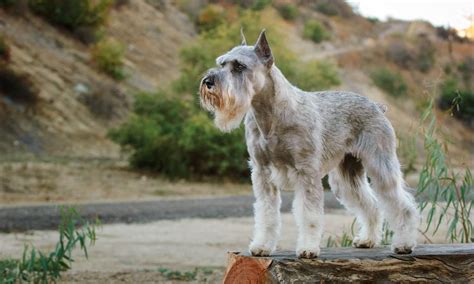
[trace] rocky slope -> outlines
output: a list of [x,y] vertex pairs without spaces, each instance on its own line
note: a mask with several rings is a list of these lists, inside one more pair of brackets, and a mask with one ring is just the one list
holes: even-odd
[[5,87],[0,89],[0,153],[4,156],[21,153],[61,156],[102,157],[117,157],[119,148],[106,138],[106,132],[110,127],[118,125],[128,114],[131,106],[132,94],[140,90],[153,91],[176,77],[179,63],[177,50],[194,37],[194,28],[187,17],[173,6],[164,2],[158,6],[154,6],[143,0],[131,1],[126,5],[112,9],[109,15],[105,30],[106,36],[112,36],[126,45],[125,71],[127,77],[123,82],[118,82],[98,71],[91,58],[90,46],[83,44],[68,32],[55,27],[24,9],[20,14],[0,9],[0,32],[10,49],[10,59],[0,74],[3,86],[20,85],[21,90]]

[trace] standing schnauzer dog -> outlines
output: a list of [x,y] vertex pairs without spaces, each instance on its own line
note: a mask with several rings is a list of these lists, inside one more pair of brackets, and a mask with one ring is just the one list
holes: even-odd
[[[384,115],[384,107],[362,96],[348,92],[331,91],[319,92],[305,92],[290,84],[274,63],[274,58],[263,30],[255,45],[248,47],[242,33],[242,44],[216,59],[218,67],[210,69],[201,82],[200,91],[201,104],[206,109],[214,113],[216,127],[226,132],[238,127],[245,116],[245,134],[250,160],[252,185],[256,201],[254,205],[255,217],[254,237],[249,247],[251,254],[257,256],[267,256],[275,249],[281,228],[280,211],[281,199],[279,190],[287,188],[294,189],[293,212],[298,229],[296,254],[303,258],[313,258],[319,256],[323,225],[323,188],[321,180],[327,173],[332,191],[344,206],[357,216],[359,231],[353,242],[354,247],[371,248],[380,242],[382,231],[382,211],[394,231],[392,251],[402,254],[411,253],[416,244],[419,215],[413,197],[405,190],[399,162],[396,153],[396,137],[390,122]],[[370,185],[367,176],[371,178]]]

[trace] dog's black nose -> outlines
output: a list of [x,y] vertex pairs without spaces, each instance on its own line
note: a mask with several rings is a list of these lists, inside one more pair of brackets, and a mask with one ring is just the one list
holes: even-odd
[[209,75],[211,76],[207,76],[203,81],[203,85],[204,83],[208,89],[211,89],[214,85],[214,77],[213,75]]

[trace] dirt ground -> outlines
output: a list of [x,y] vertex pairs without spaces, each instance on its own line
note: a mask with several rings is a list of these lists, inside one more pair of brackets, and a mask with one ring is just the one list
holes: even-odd
[[[179,271],[182,277],[186,273],[193,275],[193,280],[187,279],[186,281],[205,283],[218,283],[222,278],[226,261],[226,251],[246,251],[252,234],[253,224],[253,217],[242,217],[244,218],[167,220],[143,224],[118,224],[104,225],[99,229],[97,242],[89,251],[89,259],[85,259],[78,250],[72,270],[66,273],[62,280],[66,283],[112,283],[116,282],[135,283],[177,282],[186,280],[174,280],[173,271]],[[0,234],[0,258],[17,257],[22,253],[25,244],[30,244],[44,250],[52,249],[59,235],[54,231],[31,231],[23,233]],[[325,233],[322,246],[326,245],[328,236],[340,240],[344,231],[350,235],[353,217],[344,210],[327,210],[325,218]],[[284,213],[281,239],[277,250],[294,250],[296,238],[296,228],[291,213]],[[441,232],[434,238],[430,238],[431,242],[440,243],[444,242],[443,236],[446,228],[442,227]],[[419,243],[426,243],[427,239],[420,234]]]
[[250,183],[241,184],[228,182],[193,182],[176,180],[172,181],[162,178],[155,173],[135,171],[129,169],[127,162],[118,160],[80,159],[53,157],[46,159],[32,159],[28,157],[22,157],[7,161],[0,161],[0,205],[13,205],[47,203],[86,203],[108,201],[145,200],[170,196],[178,197],[231,195],[252,193]]

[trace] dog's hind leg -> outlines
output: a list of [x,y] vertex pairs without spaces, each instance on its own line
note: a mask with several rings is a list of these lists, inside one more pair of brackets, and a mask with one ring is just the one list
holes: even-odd
[[383,216],[377,206],[377,201],[372,190],[369,185],[365,171],[360,160],[350,154],[346,154],[344,158],[336,168],[329,173],[329,182],[331,189],[334,193],[339,201],[352,213],[356,216],[356,219],[359,226],[359,231],[353,241],[354,246],[360,248],[370,248],[376,245],[380,242]]
[[383,151],[377,147],[374,148],[371,154],[363,159],[363,163],[371,180],[377,198],[380,202],[380,208],[383,208],[384,214],[391,228],[394,232],[392,243],[392,250],[396,253],[404,254],[411,253],[416,244],[418,229],[420,218],[415,201],[412,195],[404,189],[402,174],[400,170],[400,166],[395,151],[394,145],[391,149],[386,149]]

